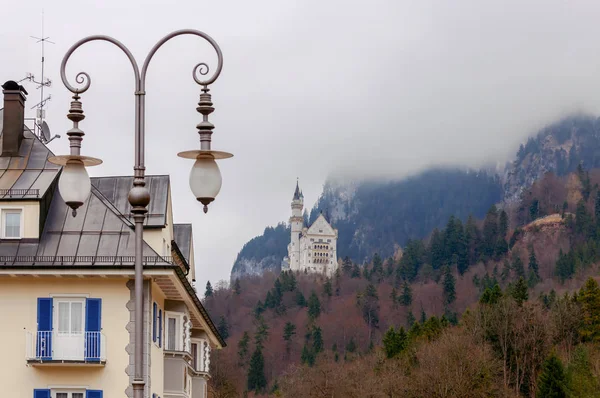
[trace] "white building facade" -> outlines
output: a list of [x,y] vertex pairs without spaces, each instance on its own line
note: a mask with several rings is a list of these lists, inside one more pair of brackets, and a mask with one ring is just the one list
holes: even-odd
[[282,269],[296,271],[320,273],[331,277],[335,272],[338,266],[337,257],[337,246],[338,230],[334,229],[323,214],[320,214],[311,226],[304,226],[304,219],[302,214],[303,208],[303,195],[297,184],[291,205],[292,215],[290,218],[291,236],[290,244],[288,246],[288,255],[283,262]]

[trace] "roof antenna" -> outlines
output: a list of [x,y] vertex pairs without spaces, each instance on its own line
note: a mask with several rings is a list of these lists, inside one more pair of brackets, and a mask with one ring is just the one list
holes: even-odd
[[44,106],[51,99],[51,95],[44,97],[44,87],[50,87],[52,83],[50,79],[45,78],[45,42],[56,44],[48,39],[49,37],[44,36],[44,13],[42,9],[42,33],[41,37],[29,36],[38,41],[35,43],[41,43],[41,79],[38,81],[35,80],[35,76],[31,73],[27,73],[26,77],[20,81],[28,80],[36,85],[36,89],[40,89],[40,102],[30,108],[32,109],[36,108],[36,116],[33,120],[34,130],[34,134],[45,144],[47,144],[56,138],[60,138],[60,135],[51,136],[49,127],[45,120],[45,111]]

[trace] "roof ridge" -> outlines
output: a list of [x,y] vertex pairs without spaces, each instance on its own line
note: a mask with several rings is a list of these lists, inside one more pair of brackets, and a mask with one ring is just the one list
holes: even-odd
[[[132,228],[134,227],[134,224],[124,215],[118,210],[114,204],[100,192],[97,188],[92,185],[92,193],[111,211],[125,224]],[[163,258],[165,257],[159,254],[144,240],[143,241],[144,248],[143,253],[147,248],[158,257]]]
[[[91,177],[91,179],[110,178],[133,178],[136,176],[132,175],[108,175],[104,176],[97,176]],[[145,177],[165,177],[170,178],[170,174],[148,174],[150,175],[145,175]]]
[[91,191],[101,202],[121,219],[130,227],[134,227],[134,224],[123,214],[116,207],[105,195],[103,195],[101,191],[93,185],[91,187]]

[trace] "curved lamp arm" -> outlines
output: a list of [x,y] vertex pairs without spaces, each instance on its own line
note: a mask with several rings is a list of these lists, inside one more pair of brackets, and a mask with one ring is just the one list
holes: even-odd
[[197,76],[198,73],[204,76],[209,73],[209,68],[207,64],[202,62],[196,65],[193,70],[193,77],[196,83],[200,85],[205,86],[212,84],[219,76],[221,72],[223,64],[223,56],[220,48],[214,39],[204,32],[192,29],[181,29],[173,32],[167,35],[157,42],[147,55],[142,68],[141,79],[141,90],[145,90],[145,82],[147,70],[150,62],[156,52],[164,43],[177,36],[189,34],[201,37],[210,43],[217,53],[218,59],[217,67],[213,75],[209,79],[202,81]]
[[66,65],[70,57],[77,48],[86,43],[97,40],[107,41],[115,45],[125,53],[130,61],[134,70],[134,73],[136,85],[136,91],[139,91],[140,79],[140,75],[139,68],[135,59],[129,49],[119,41],[109,36],[101,35],[93,35],[80,40],[73,45],[67,52],[63,58],[60,68],[61,79],[66,88],[74,94],[80,94],[88,90],[91,84],[91,77],[85,72],[79,72],[76,76],[75,82],[80,85],[83,84],[83,87],[79,88],[73,87],[68,81],[66,75]]

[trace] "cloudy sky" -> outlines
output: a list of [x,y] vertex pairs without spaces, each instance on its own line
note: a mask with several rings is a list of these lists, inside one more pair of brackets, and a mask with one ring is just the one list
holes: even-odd
[[[28,71],[40,76],[40,48],[30,36],[41,36],[41,11],[45,13],[45,32],[56,44],[46,46],[46,74],[53,82],[47,118],[53,132],[64,136],[50,145],[56,154],[66,153],[69,98],[57,72],[64,52],[77,40],[91,34],[112,35],[129,47],[140,63],[154,43],[171,31],[189,27],[207,32],[222,46],[225,68],[212,90],[215,107],[213,148],[234,152],[235,158],[220,162],[224,188],[206,216],[189,191],[187,179],[192,162],[177,158],[176,152],[199,147],[195,126],[200,119],[195,110],[199,89],[191,78],[191,67],[202,60],[215,65],[211,47],[196,37],[179,37],[165,45],[153,59],[147,79],[147,173],[171,175],[175,222],[193,222],[199,287],[209,280],[226,279],[241,245],[268,226],[287,219],[295,181],[299,177],[309,206],[314,203],[327,176],[399,178],[433,164],[478,166],[483,163],[505,162],[528,134],[570,112],[583,111],[600,114],[600,4],[596,1],[521,0],[357,1],[352,0],[122,1],[31,1],[4,3],[0,37],[0,80],[22,79]],[[68,70],[70,79],[82,69],[92,75],[92,88],[82,96],[85,111],[83,153],[104,159],[104,165],[89,170],[92,175],[131,174],[133,163],[133,78],[126,56],[108,43],[95,42],[82,47],[71,59]],[[27,83],[32,107],[38,101],[39,91]]]

